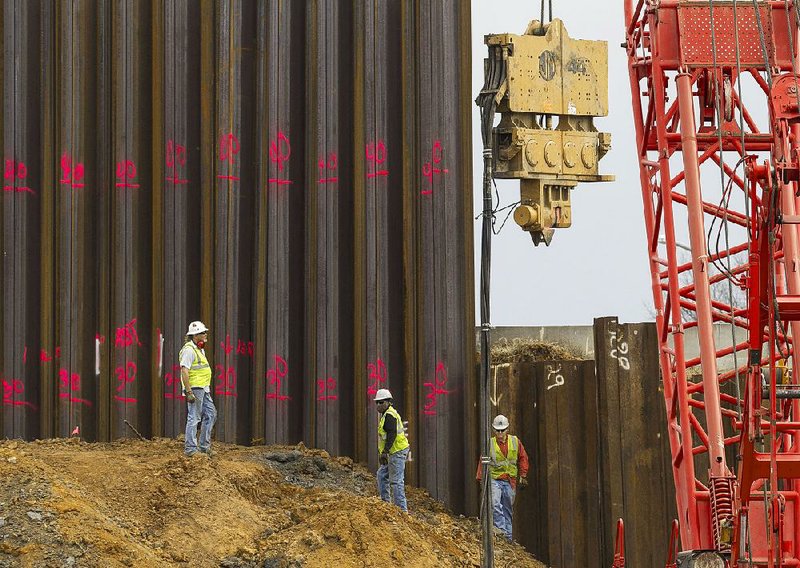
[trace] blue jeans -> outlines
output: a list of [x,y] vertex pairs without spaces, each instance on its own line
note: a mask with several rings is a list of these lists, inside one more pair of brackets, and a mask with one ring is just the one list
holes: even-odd
[[[193,387],[192,390],[196,400],[192,403],[187,402],[188,408],[187,420],[185,436],[185,454],[190,455],[195,453],[199,450],[206,453],[210,449],[211,441],[211,432],[217,417],[217,412],[210,393],[205,392],[202,387]],[[198,448],[197,431],[197,423],[201,424],[200,439]]]
[[498,480],[492,479],[493,520],[495,527],[502,532],[509,542],[512,540],[512,524],[513,506],[515,495],[515,491],[512,487],[510,482],[506,480]]
[[[409,451],[409,447],[389,455],[389,461],[388,465],[381,465],[377,471],[377,479],[378,489],[381,499],[387,502],[392,502],[403,511],[407,513],[407,503],[405,494],[404,479],[404,475],[405,465]],[[390,501],[390,488],[391,487],[392,498]]]

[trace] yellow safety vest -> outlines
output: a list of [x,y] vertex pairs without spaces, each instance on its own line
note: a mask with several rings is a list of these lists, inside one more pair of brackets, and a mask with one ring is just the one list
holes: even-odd
[[397,425],[397,433],[393,444],[387,453],[393,454],[409,447],[409,443],[406,437],[403,422],[401,417],[397,411],[393,406],[389,406],[387,410],[382,415],[379,422],[378,431],[379,436],[378,445],[378,452],[383,453],[385,443],[387,434],[384,428],[385,415],[390,414],[395,418]]
[[507,443],[508,447],[508,455],[504,456],[500,448],[496,437],[492,437],[493,442],[490,449],[490,474],[493,479],[497,479],[504,475],[508,475],[511,478],[516,478],[518,471],[517,465],[518,455],[518,437],[509,434]]
[[204,387],[209,386],[211,382],[212,372],[207,359],[203,352],[190,340],[185,344],[181,350],[181,355],[186,348],[190,348],[194,350],[195,356],[194,362],[189,370],[189,383],[190,387]]

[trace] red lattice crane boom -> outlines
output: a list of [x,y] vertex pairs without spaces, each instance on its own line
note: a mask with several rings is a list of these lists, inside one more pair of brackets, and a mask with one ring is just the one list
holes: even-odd
[[797,30],[800,11],[794,1],[625,0],[626,41],[651,280],[660,345],[660,358],[679,518],[681,551],[676,566],[800,566],[800,374],[794,373],[793,340],[800,338],[800,199],[798,195],[800,127],[800,67]]

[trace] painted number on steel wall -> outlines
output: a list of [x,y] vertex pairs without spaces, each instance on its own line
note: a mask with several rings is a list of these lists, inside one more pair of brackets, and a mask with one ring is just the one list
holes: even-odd
[[379,356],[374,362],[368,363],[367,368],[369,372],[367,393],[369,397],[374,397],[378,390],[387,386],[388,382],[388,373],[386,365]]
[[186,151],[185,146],[176,143],[171,139],[167,141],[166,150],[166,166],[168,175],[165,179],[176,185],[188,184],[188,180],[181,176],[185,175],[186,157]]
[[338,160],[336,152],[333,152],[328,155],[327,162],[324,156],[319,158],[318,163],[319,176],[318,183],[321,184],[332,184],[338,182],[337,172],[338,166]]
[[66,368],[61,368],[59,371],[59,391],[59,397],[68,401],[88,406],[92,406],[91,402],[75,395],[79,394],[81,389],[81,379],[79,373],[70,373]]
[[291,185],[293,182],[285,178],[284,170],[284,166],[291,156],[291,145],[288,136],[281,131],[279,131],[275,138],[270,142],[269,153],[269,158],[271,162],[277,165],[278,174],[268,179],[268,184],[274,184],[280,186]]
[[235,368],[232,366],[226,368],[222,365],[218,364],[214,366],[217,372],[216,378],[217,382],[215,388],[215,394],[223,396],[230,396],[237,397],[236,387],[237,383],[237,378]]
[[116,187],[121,188],[140,188],[139,184],[135,183],[137,174],[137,170],[134,161],[130,160],[124,160],[116,163],[116,179],[117,177]]
[[18,379],[2,379],[3,397],[2,401],[4,405],[13,406],[26,406],[35,410],[38,408],[31,403],[24,400],[25,390],[23,382]]
[[546,382],[547,386],[547,390],[564,385],[565,381],[563,374],[561,374],[561,367],[560,365],[555,368],[551,365],[546,366],[547,373],[547,377]]
[[115,391],[120,394],[114,395],[114,399],[125,403],[136,403],[136,398],[128,397],[124,396],[127,385],[133,383],[136,378],[137,367],[135,362],[129,360],[125,365],[116,367],[115,372],[118,383]]
[[278,355],[274,355],[275,365],[266,372],[265,377],[267,379],[268,389],[266,396],[267,399],[285,401],[290,400],[290,396],[282,393],[282,385],[288,374],[288,365],[285,359]]
[[610,356],[611,357],[618,360],[619,366],[625,370],[630,370],[630,362],[628,356],[627,358],[629,348],[627,342],[618,340],[617,332],[613,330],[609,330]]
[[336,391],[337,384],[335,379],[331,377],[327,377],[327,379],[317,379],[317,400],[321,401],[332,400],[337,400],[338,398]]
[[3,171],[4,183],[3,190],[7,192],[22,192],[35,193],[31,188],[24,184],[27,177],[28,170],[24,162],[19,162],[6,158]]
[[434,380],[430,382],[423,383],[423,387],[431,390],[425,396],[427,401],[423,409],[424,414],[429,415],[437,415],[437,409],[438,397],[449,395],[452,391],[446,390],[445,387],[448,379],[445,364],[441,361],[437,363]]
[[240,177],[233,175],[236,163],[235,157],[238,155],[240,148],[239,140],[233,133],[227,133],[220,136],[219,141],[219,158],[220,162],[225,163],[228,173],[226,174],[218,174],[216,178],[234,181],[238,181]]
[[433,193],[433,185],[434,177],[448,173],[447,169],[442,167],[441,165],[443,154],[441,141],[437,140],[433,144],[430,161],[423,164],[422,169],[423,176],[428,179],[430,187],[419,191],[423,195],[429,195]]
[[366,178],[372,178],[388,176],[389,172],[386,168],[387,152],[385,144],[383,140],[377,140],[366,144],[365,150],[365,154],[367,162],[367,169]]
[[85,171],[84,165],[80,162],[74,163],[72,156],[65,152],[61,157],[61,161],[60,164],[62,172],[62,176],[59,183],[63,185],[67,185],[73,188],[84,188],[84,183],[83,182]]
[[181,371],[180,365],[172,365],[172,372],[165,372],[165,389],[164,398],[173,399],[185,399],[185,398],[181,381]]

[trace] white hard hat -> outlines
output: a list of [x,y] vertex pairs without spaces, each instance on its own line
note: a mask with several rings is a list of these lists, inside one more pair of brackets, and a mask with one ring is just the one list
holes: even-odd
[[188,327],[187,336],[191,336],[199,334],[208,331],[208,328],[200,321],[192,321]]
[[375,396],[374,401],[377,402],[389,399],[393,399],[391,392],[387,389],[379,389]]
[[501,414],[495,417],[492,424],[493,429],[498,430],[506,430],[509,426],[509,422],[508,418]]

